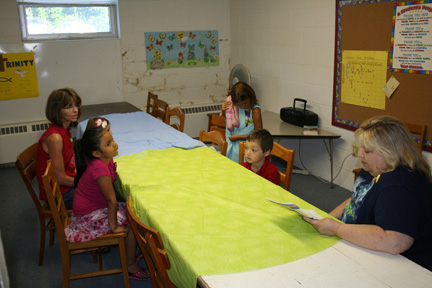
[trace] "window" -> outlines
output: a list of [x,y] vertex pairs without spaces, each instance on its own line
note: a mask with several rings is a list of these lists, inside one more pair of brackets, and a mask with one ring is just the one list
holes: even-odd
[[117,0],[17,0],[20,17],[22,36],[23,41],[29,42],[37,40],[61,40],[84,39],[109,38],[118,38],[117,4]]

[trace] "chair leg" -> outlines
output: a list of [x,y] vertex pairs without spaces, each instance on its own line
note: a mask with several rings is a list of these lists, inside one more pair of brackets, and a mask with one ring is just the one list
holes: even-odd
[[98,255],[99,259],[98,257],[99,265],[99,271],[102,271],[103,270],[102,267],[103,269],[102,264],[102,254],[101,250],[102,251],[100,247],[98,250]]
[[52,246],[53,246],[54,242],[55,233],[56,233],[53,219],[51,218],[48,223],[48,226],[50,230],[50,236],[49,240],[50,238],[49,245]]
[[39,266],[42,266],[43,264],[44,257],[45,239],[46,236],[45,223],[41,223],[40,236],[40,245],[39,262]]
[[120,258],[123,272],[124,284],[125,288],[130,287],[130,283],[129,278],[128,268],[126,256],[126,252],[124,239],[123,237],[120,241],[118,248],[119,247]]
[[[98,261],[98,254],[96,254],[96,251],[92,251],[93,263],[97,263]],[[99,253],[99,259],[101,255]]]
[[69,288],[70,286],[70,275],[71,257],[71,253],[70,255],[68,251],[67,255],[67,259],[63,259],[66,257],[62,257],[63,271],[63,288]]

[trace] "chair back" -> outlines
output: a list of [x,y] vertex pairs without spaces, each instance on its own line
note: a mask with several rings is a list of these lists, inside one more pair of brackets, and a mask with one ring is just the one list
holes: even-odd
[[[183,111],[180,107],[176,107],[172,108],[167,107],[166,111],[165,118],[164,122],[168,125],[169,125],[178,130],[182,132],[184,131],[185,119],[185,115]],[[176,123],[170,124],[171,120],[171,116],[174,116],[178,118],[178,123]]]
[[148,94],[147,104],[146,111],[148,114],[152,114],[154,107],[154,103],[155,99],[158,99],[158,95],[154,94],[153,93],[149,91]]
[[54,222],[52,222],[51,212],[47,204],[42,205],[32,185],[33,180],[36,176],[36,172],[35,163],[38,146],[38,143],[34,143],[23,151],[17,156],[16,162],[16,166],[24,182],[36,208],[39,219],[40,229],[40,242],[39,261],[38,265],[43,266],[46,232],[49,231],[49,245],[52,246],[54,242],[54,238],[55,232]]
[[38,145],[38,143],[34,143],[23,151],[17,156],[16,162],[16,166],[22,178],[33,201],[38,212],[39,218],[44,219],[42,214],[44,209],[41,204],[37,195],[32,186],[32,183],[36,175],[35,161]]
[[63,198],[59,183],[53,166],[51,160],[47,160],[47,167],[43,176],[42,177],[43,184],[45,189],[52,215],[56,228],[61,250],[66,249],[64,252],[67,253],[66,236],[64,230],[70,222],[70,218],[67,211]]
[[[425,139],[426,131],[426,125],[422,125],[409,123],[404,123],[404,124],[408,129],[411,133],[413,137],[413,139],[420,150],[421,151],[422,151]],[[419,141],[416,140],[418,137]]]
[[286,173],[280,172],[281,179],[281,183],[283,187],[285,190],[289,190],[292,176],[293,167],[295,155],[295,150],[285,148],[281,144],[274,142],[273,144],[273,148],[271,152],[271,156],[275,156],[285,161],[286,161],[287,165],[285,172]]
[[155,99],[154,102],[153,110],[151,114],[153,116],[157,118],[160,118],[163,122],[165,119],[166,111],[168,107],[168,103],[167,102],[160,99]]
[[210,118],[209,131],[220,131],[223,136],[224,140],[226,140],[225,135],[226,124],[225,119],[223,116],[216,114],[212,114]]
[[205,143],[211,142],[214,146],[215,143],[220,149],[222,155],[226,156],[227,149],[227,145],[228,145],[224,138],[222,133],[218,131],[214,131],[206,132],[202,130],[200,132],[199,140]]
[[171,281],[168,274],[166,270],[171,268],[171,267],[167,253],[161,249],[157,247],[154,234],[147,232],[145,235],[145,239],[148,244],[150,248],[150,255],[155,265],[156,272],[161,275],[160,280],[162,281],[158,281],[159,287],[164,288],[172,288],[176,287]]
[[[282,186],[285,190],[289,190],[290,185],[291,181],[294,161],[295,154],[295,150],[285,148],[280,144],[276,142],[273,142],[273,146],[270,156],[277,157],[285,161],[287,165],[285,172],[279,171],[280,175],[280,181]],[[239,164],[243,164],[244,162],[245,146],[245,142],[239,142]]]
[[171,281],[166,270],[172,268],[166,252],[162,250],[164,246],[158,230],[155,229],[145,224],[139,219],[131,202],[131,198],[127,196],[126,203],[126,210],[130,226],[146,261],[152,279],[153,287],[176,287]]

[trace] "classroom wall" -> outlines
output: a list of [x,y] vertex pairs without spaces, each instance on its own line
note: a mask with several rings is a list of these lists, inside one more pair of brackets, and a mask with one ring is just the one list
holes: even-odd
[[[166,0],[160,1],[148,0],[119,1],[120,17],[123,85],[123,92],[125,100],[141,108],[146,107],[147,94],[149,90],[159,95],[160,98],[168,102],[172,106],[194,106],[204,104],[221,103],[227,95],[229,71],[230,35],[229,0],[214,1],[210,0]],[[171,31],[182,31],[184,30],[218,30],[219,36],[219,51],[220,65],[215,67],[166,69],[158,70],[146,70],[144,32]]]
[[[36,43],[22,43],[17,5],[15,0],[2,0],[0,12],[0,53],[35,52],[40,97],[35,98],[1,101],[0,110],[0,124],[18,123],[45,119],[44,109],[48,95],[53,89],[67,86],[73,88],[82,96],[84,105],[103,103],[127,101],[142,109],[146,107],[147,94],[149,90],[156,92],[173,107],[178,104],[189,105],[221,103],[227,93],[229,70],[229,42],[230,36],[229,13],[229,0],[216,1],[206,0],[184,0],[180,1],[170,0],[157,1],[153,0],[119,0],[120,39],[61,41],[47,41]],[[219,30],[221,65],[216,67],[181,69],[170,69],[155,71],[146,71],[145,60],[144,32],[184,30]]]
[[[335,0],[231,0],[230,6],[231,38],[231,65],[242,63],[248,67],[252,75],[253,86],[256,91],[263,110],[269,110],[279,113],[281,107],[292,107],[294,98],[302,98],[307,100],[307,108],[313,111],[319,115],[319,127],[343,135],[340,139],[334,140],[334,175],[340,173],[335,180],[336,184],[352,190],[353,180],[352,168],[362,167],[358,159],[350,156],[354,140],[354,133],[331,125],[331,119],[333,96],[334,50],[335,28]],[[305,167],[314,174],[328,181],[330,177],[330,170],[328,148],[322,140],[280,140],[285,146],[296,150],[295,165],[301,168]],[[432,153],[423,152],[427,159],[432,165]]]

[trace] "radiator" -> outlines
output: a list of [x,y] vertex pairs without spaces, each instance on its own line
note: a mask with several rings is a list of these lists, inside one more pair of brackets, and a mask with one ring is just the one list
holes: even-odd
[[188,134],[190,137],[195,138],[199,137],[199,134],[201,130],[207,131],[208,129],[209,118],[208,114],[221,112],[221,104],[213,104],[212,105],[189,107],[182,107],[182,109],[185,114],[185,120],[184,133]]
[[46,119],[42,121],[38,121],[25,123],[21,123],[0,125],[0,164],[14,163],[19,153],[32,144],[38,141],[39,139],[50,124]]

